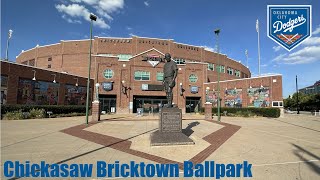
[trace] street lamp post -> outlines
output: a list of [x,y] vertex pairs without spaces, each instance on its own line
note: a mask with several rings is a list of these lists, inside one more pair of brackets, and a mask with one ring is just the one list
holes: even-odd
[[87,85],[87,89],[86,106],[86,123],[88,126],[88,121],[89,105],[89,91],[90,81],[91,65],[91,57],[92,41],[92,29],[93,21],[96,21],[97,20],[97,16],[91,13],[90,14],[90,21],[91,19],[90,26],[90,39],[89,56],[88,73]]
[[220,29],[216,29],[215,31],[214,29],[215,36],[216,34],[217,44],[217,56],[219,68],[218,73],[218,82],[217,86],[218,92],[218,99],[217,104],[218,112],[217,110],[218,116],[218,121],[221,121],[220,108],[221,108],[220,105],[221,105],[220,102],[220,75],[221,67],[219,55],[219,37]]
[[12,36],[13,30],[10,29],[8,33],[7,45],[6,50],[6,56],[5,60],[8,61],[8,54],[9,44],[9,40],[10,40]]
[[299,109],[299,96],[298,85],[297,74],[296,77],[296,87],[297,99],[296,97],[297,103],[297,114],[300,114]]

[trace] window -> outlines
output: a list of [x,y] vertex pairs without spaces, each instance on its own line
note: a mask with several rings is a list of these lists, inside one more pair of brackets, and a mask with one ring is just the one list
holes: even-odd
[[48,61],[52,61],[52,57],[50,57],[49,56]]
[[214,71],[214,64],[212,63],[208,63],[208,70],[213,71]]
[[118,56],[119,60],[128,60],[133,56],[129,54],[118,54],[120,55],[116,55]]
[[110,69],[106,69],[103,74],[106,79],[108,79],[112,78],[114,74],[112,70]]
[[195,83],[196,82],[198,78],[195,74],[191,74],[189,77],[189,81],[193,83]]
[[220,73],[225,73],[225,67],[222,65],[217,65],[217,71],[222,72]]
[[239,70],[235,70],[235,75],[236,77],[240,77],[241,74]]
[[174,61],[178,64],[185,64],[186,60],[181,58],[175,58]]
[[157,81],[163,81],[163,74],[164,76],[163,72],[157,72],[157,77],[156,75]]
[[150,72],[146,71],[136,71],[134,74],[134,79],[137,80],[150,80]]
[[51,64],[48,64],[47,68],[51,68]]
[[272,107],[283,107],[283,101],[272,101]]
[[227,72],[229,75],[233,75],[233,69],[229,67],[228,69],[227,67]]

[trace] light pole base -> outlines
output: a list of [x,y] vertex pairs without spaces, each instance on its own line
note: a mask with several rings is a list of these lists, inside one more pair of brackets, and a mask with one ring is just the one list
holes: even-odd
[[92,121],[100,121],[101,110],[100,109],[100,102],[95,100],[95,101],[92,102]]
[[212,115],[212,107],[213,107],[212,103],[208,102],[206,102],[205,105],[205,120],[213,120]]

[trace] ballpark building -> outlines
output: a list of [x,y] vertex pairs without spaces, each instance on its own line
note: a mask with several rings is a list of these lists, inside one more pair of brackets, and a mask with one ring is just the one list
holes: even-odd
[[[92,41],[92,50],[91,77],[98,86],[94,86],[94,94],[98,94],[102,112],[136,113],[138,108],[142,108],[145,113],[152,112],[158,112],[161,105],[166,103],[166,97],[162,87],[164,62],[161,61],[165,53],[170,53],[173,60],[177,63],[178,69],[178,74],[175,87],[173,90],[173,103],[182,109],[183,113],[197,112],[206,102],[211,102],[216,106],[219,88],[222,107],[277,107],[282,106],[282,76],[278,74],[259,76],[261,77],[252,77],[249,68],[244,65],[239,61],[233,60],[225,55],[209,51],[203,47],[179,43],[171,39],[166,39],[150,38],[134,36],[130,38],[102,37],[95,37]],[[82,77],[88,77],[89,53],[90,39],[82,40],[62,40],[56,44],[41,46],[37,46],[29,50],[23,51],[16,57],[16,63],[44,69],[51,71],[76,75]],[[220,74],[220,86],[218,86],[218,74]]]

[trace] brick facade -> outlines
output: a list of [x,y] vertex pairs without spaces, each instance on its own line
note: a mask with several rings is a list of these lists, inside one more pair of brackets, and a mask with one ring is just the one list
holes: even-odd
[[[197,98],[201,99],[201,106],[204,106],[206,95],[206,87],[214,89],[217,79],[217,68],[218,60],[225,69],[225,73],[220,73],[222,106],[224,103],[224,89],[233,86],[242,90],[243,105],[247,107],[249,99],[246,92],[249,87],[261,87],[261,83],[264,87],[270,87],[270,101],[282,101],[282,75],[276,75],[257,78],[251,78],[251,73],[249,69],[239,62],[231,59],[224,55],[208,51],[202,47],[178,43],[170,39],[164,39],[146,38],[133,36],[132,38],[114,38],[94,37],[93,42],[91,72],[91,78],[95,78],[95,83],[113,82],[113,89],[109,91],[104,90],[102,86],[99,87],[99,93],[100,97],[116,97],[116,103],[117,113],[132,113],[134,110],[130,107],[137,97],[165,96],[165,92],[161,91],[146,91],[142,90],[142,84],[157,85],[161,85],[162,81],[157,81],[157,72],[162,72],[164,63],[161,62],[154,67],[147,61],[143,61],[144,56],[156,55],[162,57],[166,53],[170,53],[173,59],[186,59],[186,64],[178,64],[178,75],[176,85],[173,91],[174,95],[173,101],[185,114],[186,110],[186,102],[188,98]],[[40,46],[21,53],[16,60],[19,63],[29,64],[34,61],[35,66],[52,70],[62,72],[66,72],[86,77],[88,73],[88,56],[90,40],[74,40],[72,41],[62,41],[54,45]],[[146,81],[134,80],[134,73],[139,70],[150,72],[150,80]],[[113,70],[113,77],[109,79],[103,76],[106,69]],[[189,77],[192,74],[197,77],[197,82],[190,82]],[[131,58],[122,60],[117,57],[119,55],[127,55]],[[214,70],[208,70],[208,63],[214,63]],[[229,75],[227,71],[228,66],[233,69],[233,75]],[[191,87],[198,87],[198,92],[191,92]],[[240,70],[240,77],[235,76],[234,71]],[[184,92],[181,94],[181,86]],[[272,82],[276,78],[276,83]],[[126,89],[125,94],[122,89]]]
[[[87,77],[81,77],[76,75],[61,73],[62,72],[51,71],[44,69],[30,66],[26,65],[18,64],[6,61],[1,61],[1,75],[8,77],[7,87],[6,104],[17,104],[18,89],[19,79],[33,80],[34,74],[34,70],[36,71],[35,75],[36,81],[53,82],[54,78],[53,74],[55,74],[55,78],[56,82],[59,86],[58,101],[58,105],[63,105],[65,101],[65,86],[68,84],[75,85],[77,82],[79,86],[87,87]],[[92,88],[93,82],[93,78],[90,85]]]

